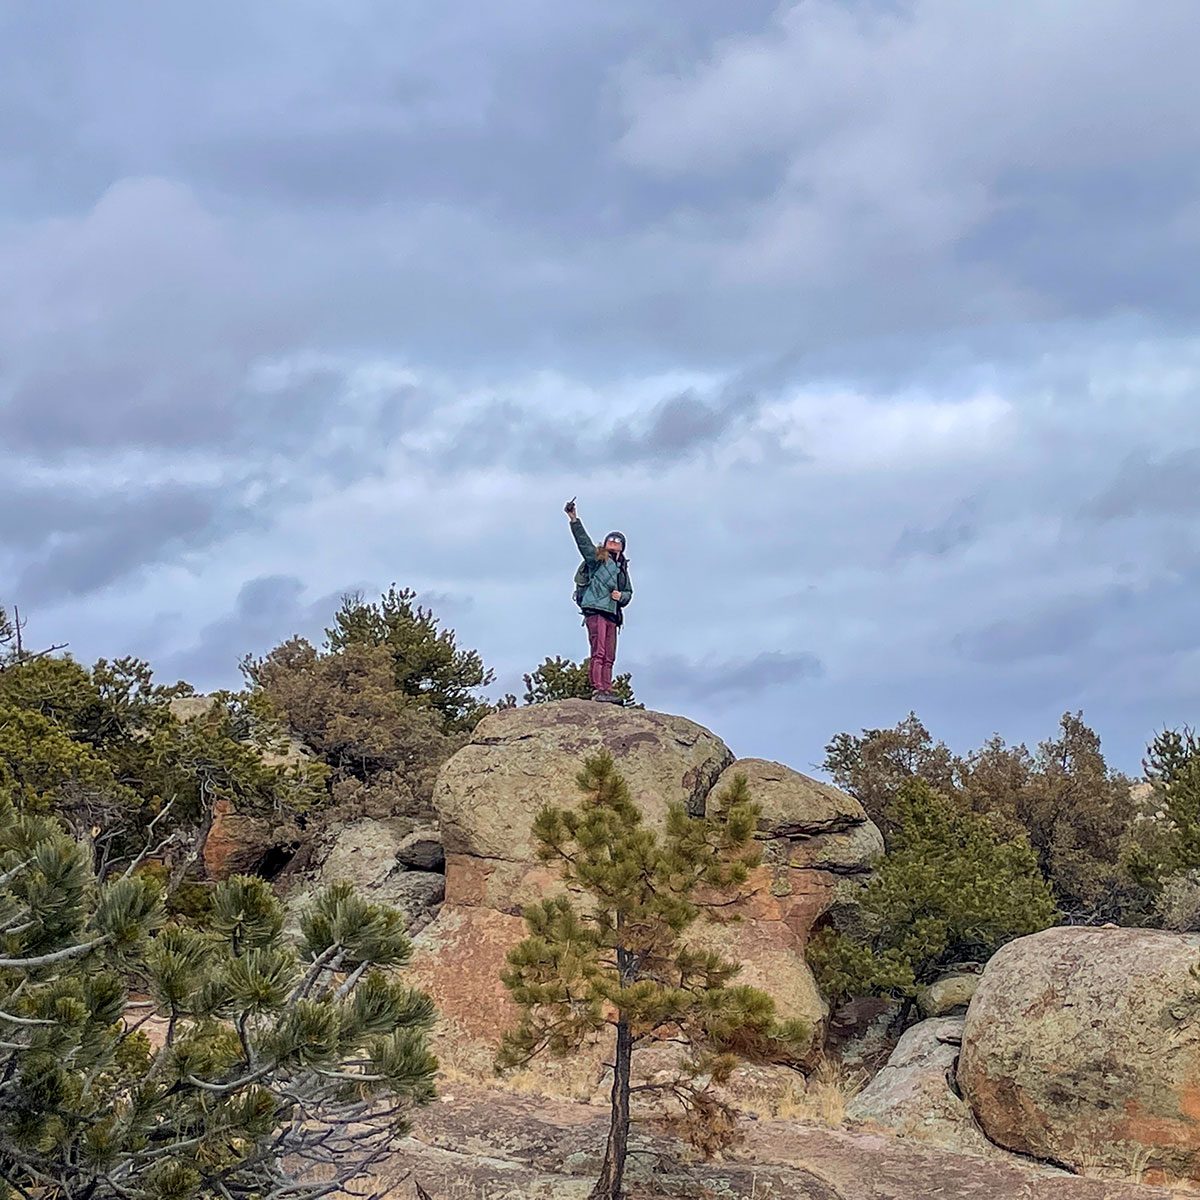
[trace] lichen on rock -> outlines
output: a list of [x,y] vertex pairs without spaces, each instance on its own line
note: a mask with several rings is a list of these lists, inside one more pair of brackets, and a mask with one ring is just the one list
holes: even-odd
[[1073,1168],[1128,1173],[1133,1165],[1164,1178],[1200,1179],[1200,987],[1193,972],[1200,959],[1200,936],[1139,929],[1060,927],[1017,940],[1002,948],[987,964],[967,1014],[957,1080],[989,1139],[1009,1149]]
[[877,832],[853,797],[774,762],[737,760],[717,735],[686,718],[651,711],[569,700],[500,711],[481,722],[468,744],[443,765],[433,792],[446,852],[446,899],[435,921],[418,938],[414,970],[461,1035],[495,1046],[513,1014],[499,976],[507,949],[525,933],[519,917],[525,906],[562,887],[555,867],[537,862],[530,831],[535,814],[547,803],[570,805],[578,795],[575,779],[587,755],[608,749],[650,827],[661,829],[670,803],[680,803],[699,816],[737,772],[746,775],[752,797],[764,809],[759,833],[765,855],[730,923],[694,927],[695,943],[711,945],[742,965],[742,980],[771,992],[783,1016],[807,1020],[817,1044],[826,1011],[803,954],[811,927],[833,899],[840,877],[866,872],[880,846]]

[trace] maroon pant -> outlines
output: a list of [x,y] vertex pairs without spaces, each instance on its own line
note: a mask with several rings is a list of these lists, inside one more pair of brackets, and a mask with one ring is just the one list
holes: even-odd
[[584,618],[589,637],[590,651],[589,681],[593,690],[603,692],[612,691],[612,675],[617,645],[618,627],[616,623],[599,614],[587,613]]

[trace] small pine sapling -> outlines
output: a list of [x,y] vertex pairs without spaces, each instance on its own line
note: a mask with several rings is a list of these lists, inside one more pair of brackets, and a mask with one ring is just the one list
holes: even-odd
[[[671,804],[661,835],[647,826],[610,754],[589,756],[576,780],[583,796],[577,808],[545,806],[534,819],[533,834],[540,860],[559,865],[567,893],[537,903],[525,912],[528,936],[511,951],[503,979],[521,1013],[518,1022],[506,1035],[496,1064],[500,1070],[516,1068],[542,1053],[564,1057],[611,1030],[613,1079],[609,1138],[592,1200],[618,1200],[628,1151],[631,1092],[668,1091],[682,1105],[682,1129],[702,1150],[711,1151],[734,1140],[734,1115],[715,1089],[728,1081],[738,1061],[795,1061],[803,1052],[809,1030],[800,1022],[778,1020],[773,999],[756,988],[736,983],[738,965],[688,945],[687,931],[702,915],[716,917],[734,903],[758,858],[753,839],[758,813],[742,776],[713,801],[711,816],[690,817],[682,804]],[[632,1055],[654,1041],[682,1046],[678,1068],[670,1080],[631,1084]]]

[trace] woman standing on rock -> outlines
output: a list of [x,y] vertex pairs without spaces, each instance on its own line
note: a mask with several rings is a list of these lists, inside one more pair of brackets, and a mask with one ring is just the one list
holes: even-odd
[[593,701],[622,703],[612,690],[612,676],[616,653],[618,629],[623,622],[623,610],[633,596],[625,554],[626,538],[620,531],[610,532],[601,545],[593,544],[576,512],[575,502],[573,498],[564,508],[583,561],[575,576],[575,601],[582,611],[589,638],[590,653],[589,676]]

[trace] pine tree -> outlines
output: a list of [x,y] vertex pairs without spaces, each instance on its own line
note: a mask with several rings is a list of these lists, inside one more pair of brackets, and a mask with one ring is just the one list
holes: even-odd
[[896,823],[891,846],[857,899],[858,929],[852,933],[823,929],[809,943],[808,956],[823,991],[833,1004],[849,996],[886,995],[905,1001],[905,1016],[919,987],[932,982],[949,963],[985,960],[1006,941],[1047,928],[1057,916],[1050,890],[1039,873],[1036,856],[1023,834],[1010,839],[999,836],[988,819],[935,792],[923,781],[911,780],[902,787],[892,807]]
[[1009,745],[997,734],[963,758],[955,755],[912,714],[891,729],[863,730],[860,736],[840,732],[826,747],[825,766],[835,781],[860,800],[891,846],[897,822],[896,803],[905,786],[915,779],[987,818],[1005,841],[1024,833],[1036,853],[1039,867],[1066,919],[1074,923],[1097,923],[1125,918],[1143,899],[1120,861],[1134,823],[1130,780],[1107,766],[1098,735],[1085,724],[1081,713],[1064,713],[1055,736],[1040,743],[1033,754],[1023,745]]
[[492,707],[474,693],[493,682],[494,673],[485,667],[478,651],[459,648],[454,630],[440,628],[439,620],[431,610],[415,604],[416,591],[392,585],[377,603],[368,603],[358,594],[346,596],[326,633],[328,649],[335,653],[351,646],[385,646],[391,653],[395,686],[399,692],[429,707],[440,716],[445,733],[469,732]]
[[506,1034],[498,1060],[500,1070],[513,1068],[544,1052],[563,1057],[611,1029],[613,1057],[610,1132],[593,1200],[617,1200],[621,1193],[629,1135],[632,1056],[641,1045],[664,1040],[686,1047],[674,1080],[640,1085],[639,1090],[668,1089],[683,1102],[696,1141],[710,1148],[732,1129],[732,1114],[712,1089],[727,1082],[739,1059],[788,1060],[802,1054],[808,1032],[799,1023],[778,1021],[773,1000],[762,991],[735,982],[738,966],[713,953],[688,948],[686,930],[703,914],[715,915],[732,899],[757,860],[753,837],[758,812],[741,777],[716,799],[712,816],[692,819],[681,804],[671,805],[662,836],[647,827],[609,753],[588,757],[576,781],[583,796],[576,809],[547,806],[537,814],[532,831],[541,861],[558,863],[568,891],[526,911],[527,938],[512,950],[503,980],[521,1012],[518,1024]]
[[[1190,908],[1200,908],[1195,898],[1200,891],[1200,736],[1190,728],[1164,731],[1151,742],[1145,761],[1146,776],[1152,787],[1152,802],[1126,848],[1126,865],[1136,879],[1155,897],[1156,907],[1160,907],[1162,889],[1170,882],[1175,893],[1181,889],[1190,896]],[[1168,927],[1180,928],[1180,921],[1168,921]],[[1185,898],[1177,895],[1173,907]],[[1189,928],[1198,922],[1187,921]]]
[[[546,658],[532,673],[524,675],[525,692],[523,700],[526,705],[569,699],[590,699],[594,690],[589,679],[590,660],[586,658],[577,663],[565,657]],[[612,690],[628,708],[636,705],[630,672],[614,676]]]
[[1124,838],[1133,821],[1132,781],[1107,766],[1098,734],[1085,723],[1081,712],[1063,714],[1057,736],[1039,743],[1028,785],[1016,796],[1016,816],[1027,831],[1043,874],[1053,889],[1057,903],[1070,923],[1098,923],[1117,919],[1127,901],[1127,879],[1119,864]]
[[839,733],[826,745],[824,766],[835,783],[859,799],[868,815],[888,837],[896,823],[892,808],[896,795],[909,780],[921,779],[948,795],[955,790],[959,763],[944,742],[935,739],[913,711],[906,718],[890,729],[862,729],[861,734]]
[[[261,879],[233,878],[214,889],[210,920],[201,929],[166,922],[157,885],[136,869],[97,887],[89,853],[51,817],[19,814],[10,802],[0,801],[0,1172],[6,1195],[57,1200],[316,1200],[372,1167],[402,1136],[410,1109],[431,1099],[436,1064],[425,1043],[434,1012],[427,996],[404,987],[393,975],[411,953],[397,913],[360,900],[345,886],[327,889],[302,915],[299,947],[283,936],[283,907]],[[130,1003],[129,988],[149,999]]]

